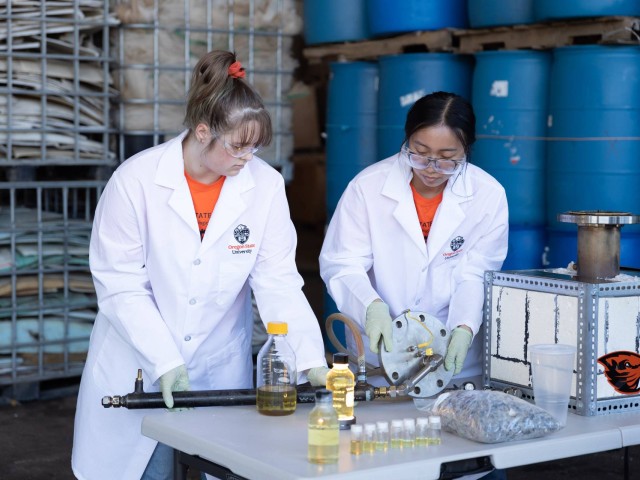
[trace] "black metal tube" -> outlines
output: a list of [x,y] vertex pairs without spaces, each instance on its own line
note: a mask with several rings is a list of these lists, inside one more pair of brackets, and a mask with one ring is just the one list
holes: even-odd
[[[174,408],[187,408],[212,406],[256,405],[256,389],[238,389],[236,390],[212,390],[173,392]],[[130,409],[166,408],[161,392],[144,393],[143,386],[142,370],[138,369],[137,375],[134,386],[134,392],[124,395],[106,396],[102,398],[102,404],[104,408],[115,408],[124,407]],[[386,389],[379,389],[365,382],[358,382],[355,387],[354,401],[370,401],[374,399],[389,396]],[[297,403],[315,403],[315,392],[322,387],[314,387],[307,384],[297,387]]]
[[[217,391],[212,390],[208,391],[195,391],[173,392],[174,408],[187,408],[205,406],[251,405],[256,403],[256,395],[255,390],[239,390]],[[154,392],[152,393],[130,393],[122,398],[122,406],[131,409],[162,408],[166,408],[161,392]]]
[[[174,408],[186,408],[210,406],[256,405],[256,389],[240,389],[238,390],[213,390],[193,391],[173,392]],[[166,408],[161,392],[133,392],[123,396],[103,397],[102,404],[105,408],[114,407],[124,407],[130,409]],[[297,403],[314,403],[316,387],[299,387],[297,389]]]

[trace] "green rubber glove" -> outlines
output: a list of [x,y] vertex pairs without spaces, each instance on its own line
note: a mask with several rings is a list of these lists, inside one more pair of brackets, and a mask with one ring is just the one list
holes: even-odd
[[370,350],[374,353],[379,353],[379,343],[382,337],[384,343],[385,351],[391,352],[393,347],[392,338],[392,320],[389,311],[388,305],[380,301],[373,301],[368,307],[366,312],[365,331],[370,340]]
[[325,387],[326,383],[327,373],[329,372],[329,368],[323,366],[321,367],[315,367],[310,369],[307,374],[307,377],[311,385],[315,387]]
[[160,377],[160,389],[162,393],[163,399],[167,408],[172,409],[174,404],[172,392],[183,391],[188,391],[190,388],[189,380],[186,366],[183,364],[167,372]]
[[444,362],[444,368],[448,371],[452,369],[455,365],[454,375],[458,374],[462,369],[469,347],[472,341],[473,335],[465,328],[458,326],[452,332],[447,351]]

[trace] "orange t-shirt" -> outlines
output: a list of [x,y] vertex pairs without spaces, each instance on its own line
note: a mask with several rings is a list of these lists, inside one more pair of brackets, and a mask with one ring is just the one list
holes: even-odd
[[188,175],[186,171],[184,173],[190,190],[194,206],[200,234],[202,240],[214,209],[217,202],[224,182],[226,177],[222,176],[215,182],[211,184],[204,184],[197,181]]
[[443,198],[443,191],[435,197],[428,199],[421,196],[416,190],[412,184],[411,189],[419,220],[423,235],[426,243],[435,215],[436,211]]

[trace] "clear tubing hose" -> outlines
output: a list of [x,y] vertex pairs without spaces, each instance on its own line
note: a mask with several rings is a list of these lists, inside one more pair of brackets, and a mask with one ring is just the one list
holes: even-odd
[[336,320],[343,322],[350,330],[356,343],[358,374],[366,375],[365,350],[359,325],[353,320],[341,313],[332,313],[326,320],[325,326],[328,337],[333,346],[341,353],[345,353],[352,356],[348,350],[340,341],[335,334],[333,328],[333,322]]

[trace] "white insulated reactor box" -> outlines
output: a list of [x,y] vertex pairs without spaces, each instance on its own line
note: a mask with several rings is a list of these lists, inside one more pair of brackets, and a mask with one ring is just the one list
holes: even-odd
[[552,270],[528,270],[485,273],[485,299],[484,316],[485,342],[483,378],[485,386],[500,389],[515,388],[521,390],[525,399],[533,399],[529,345],[556,343],[575,346],[577,351],[571,390],[570,410],[581,415],[592,416],[640,409],[640,272],[622,269],[615,280],[592,283],[580,281],[571,275]]

